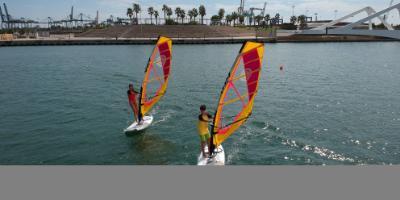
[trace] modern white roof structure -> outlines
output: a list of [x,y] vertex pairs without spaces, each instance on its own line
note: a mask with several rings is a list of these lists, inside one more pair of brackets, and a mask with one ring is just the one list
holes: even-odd
[[[318,35],[322,34],[341,35],[357,35],[378,36],[385,37],[389,38],[400,39],[400,30],[395,30],[385,19],[388,12],[392,11],[397,9],[399,13],[399,19],[400,17],[400,3],[389,7],[377,13],[372,7],[366,7],[333,21],[322,25],[317,27],[310,30],[304,30],[298,34],[318,34]],[[355,22],[342,27],[332,28],[336,24],[355,16],[363,12],[367,13],[368,17],[362,19]],[[372,20],[376,18],[386,26],[386,30],[374,30],[372,26]],[[354,29],[357,27],[367,22],[369,23],[369,30],[358,29]]]

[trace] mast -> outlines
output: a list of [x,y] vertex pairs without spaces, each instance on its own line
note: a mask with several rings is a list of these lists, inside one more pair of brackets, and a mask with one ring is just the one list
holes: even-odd
[[[143,82],[140,89],[139,100],[138,115],[138,119],[139,123],[143,118],[143,115],[141,107],[143,106],[143,101],[142,103],[143,95],[142,97],[143,93],[143,89],[144,91],[143,87],[144,83],[146,80],[143,80]],[[151,60],[152,55],[151,55],[148,60],[147,67],[146,65],[145,71],[145,75],[148,72]],[[157,44],[153,49],[152,54],[154,53],[155,48],[157,48]]]
[[[141,108],[143,105],[142,99],[145,97],[143,97],[144,91],[144,87],[143,89],[144,83],[146,80],[144,79],[142,84],[141,86],[140,93],[138,113],[138,121],[140,122],[143,118],[142,108]],[[145,69],[145,75],[148,72],[152,57],[156,48],[157,48],[157,43],[156,42],[156,46],[153,48],[152,55],[149,57],[147,65]],[[159,40],[158,38],[157,42],[158,40]]]
[[[142,119],[143,117],[143,115],[141,109],[142,104],[142,100],[143,86],[141,86],[140,92],[139,97],[140,95],[139,99],[138,112],[138,119],[137,119],[139,123]],[[147,67],[146,70],[147,72]]]

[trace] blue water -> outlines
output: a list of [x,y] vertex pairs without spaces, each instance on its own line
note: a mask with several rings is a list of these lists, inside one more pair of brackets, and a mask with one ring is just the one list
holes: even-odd
[[[131,80],[137,88],[142,80],[144,69],[153,46],[140,46],[76,46],[0,48],[0,164],[90,165],[95,164],[162,165],[194,165],[199,151],[199,141],[196,130],[196,123],[199,105],[206,104],[213,110],[228,72],[241,45],[177,45],[173,47],[173,72],[167,95],[154,110],[155,122],[143,135],[127,136],[121,131],[131,123],[132,116],[129,112],[126,95],[127,85]],[[265,61],[259,94],[256,100],[253,114],[245,126],[224,143],[228,165],[343,165],[400,164],[400,59],[398,55],[400,43],[396,42],[380,43],[320,43],[298,44],[266,44]],[[279,65],[284,65],[284,71],[279,70]]]

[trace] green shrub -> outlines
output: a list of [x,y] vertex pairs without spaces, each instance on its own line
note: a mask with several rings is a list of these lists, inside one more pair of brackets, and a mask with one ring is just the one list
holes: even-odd
[[165,24],[166,25],[176,25],[179,24],[172,19],[166,19]]

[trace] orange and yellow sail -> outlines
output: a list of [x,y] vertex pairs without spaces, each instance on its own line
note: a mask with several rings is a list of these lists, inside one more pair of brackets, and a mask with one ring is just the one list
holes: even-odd
[[144,78],[141,89],[140,104],[140,116],[142,117],[150,112],[153,106],[165,95],[167,88],[171,70],[172,52],[172,39],[165,37],[160,37],[158,40],[147,65]]
[[219,146],[241,126],[242,126],[252,113],[254,100],[258,90],[259,81],[261,76],[262,63],[264,52],[264,44],[253,42],[246,42],[243,46],[231,70],[221,93],[213,124],[213,135],[212,140],[214,146]]

